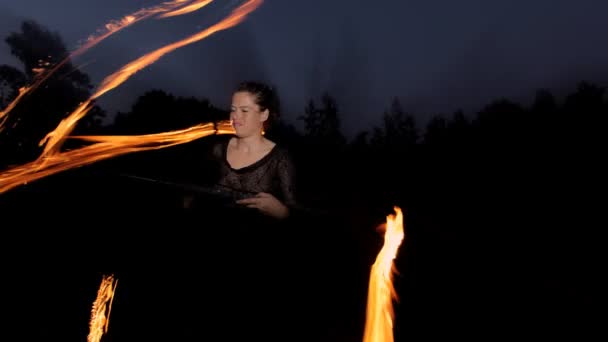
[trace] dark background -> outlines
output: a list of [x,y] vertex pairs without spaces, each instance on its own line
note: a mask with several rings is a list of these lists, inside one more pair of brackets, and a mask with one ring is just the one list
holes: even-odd
[[[406,237],[397,257],[395,334],[398,341],[429,340],[440,338],[498,339],[504,337],[554,338],[568,336],[581,341],[599,327],[594,312],[599,290],[603,170],[607,101],[602,83],[580,78],[564,96],[543,88],[530,93],[531,105],[501,96],[486,103],[480,111],[433,116],[424,125],[396,98],[375,125],[366,126],[361,133],[347,139],[342,123],[354,120],[331,92],[309,102],[296,117],[298,125],[283,118],[268,132],[270,138],[290,149],[297,167],[299,200],[308,210],[282,226],[267,225],[236,212],[212,206],[184,209],[181,202],[194,191],[126,177],[134,175],[195,186],[207,183],[210,170],[204,155],[215,136],[156,151],[126,155],[52,175],[0,194],[5,311],[1,334],[16,340],[83,340],[87,336],[91,306],[104,273],[119,278],[107,341],[211,339],[212,330],[240,341],[267,332],[284,332],[282,340],[353,341],[362,339],[370,267],[382,245],[382,234],[376,229],[396,205],[404,210]],[[62,117],[90,94],[92,81],[69,62],[52,78],[11,112],[0,136],[0,160],[3,171],[36,158],[40,154],[39,140],[56,126]],[[226,108],[203,97],[179,97],[159,88],[142,93],[131,108],[111,118],[102,105],[95,108],[78,126],[74,134],[139,134],[160,132],[227,118]],[[7,65],[0,66],[3,107],[15,97],[19,87],[34,80],[31,69],[43,55],[66,56],[66,49],[60,38],[35,22],[27,22],[4,40],[26,71]],[[69,140],[64,149],[77,148],[78,144]]]

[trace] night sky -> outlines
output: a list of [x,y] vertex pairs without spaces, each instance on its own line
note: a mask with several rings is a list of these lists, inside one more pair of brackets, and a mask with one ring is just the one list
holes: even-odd
[[[284,117],[297,125],[296,117],[302,113],[309,98],[318,99],[321,93],[327,91],[335,97],[342,113],[342,126],[345,133],[351,135],[378,123],[394,97],[399,97],[406,111],[412,112],[422,123],[433,114],[450,114],[459,109],[472,114],[491,101],[503,97],[528,104],[538,88],[552,89],[558,95],[573,91],[580,80],[602,83],[607,81],[608,49],[604,41],[608,26],[602,14],[608,12],[608,3],[601,1],[540,0],[536,1],[408,1],[390,0],[377,3],[359,0],[350,1],[300,0],[289,1],[267,0],[241,24],[171,53],[101,98],[99,102],[111,115],[118,110],[128,111],[138,96],[151,88],[161,88],[176,95],[208,98],[219,106],[227,107],[231,89],[237,81],[249,78],[265,80],[278,86],[283,102]],[[217,1],[193,14],[170,19],[143,21],[115,35],[76,59],[74,63],[93,78],[94,84],[132,60],[154,49],[192,34],[218,21],[239,5],[239,1]],[[18,31],[21,20],[32,19],[61,35],[68,50],[76,48],[80,42],[110,21],[161,2],[149,0],[58,1],[33,0],[11,1],[3,0],[0,5],[0,34]],[[4,43],[0,48],[0,64],[16,64]]]

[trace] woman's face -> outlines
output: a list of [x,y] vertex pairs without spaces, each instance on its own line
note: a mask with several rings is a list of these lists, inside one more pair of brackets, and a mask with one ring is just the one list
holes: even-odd
[[261,111],[259,106],[256,102],[255,96],[248,92],[237,92],[233,94],[230,116],[230,119],[237,136],[244,137],[254,135],[262,135],[263,124],[268,118],[268,110]]

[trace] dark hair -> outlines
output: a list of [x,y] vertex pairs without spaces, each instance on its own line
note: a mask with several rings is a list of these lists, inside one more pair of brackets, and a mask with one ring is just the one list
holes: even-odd
[[265,129],[268,129],[273,122],[279,118],[280,112],[280,102],[275,89],[267,84],[255,81],[243,81],[236,87],[235,92],[247,92],[254,95],[255,101],[262,111],[268,109],[269,111],[269,116],[265,123]]

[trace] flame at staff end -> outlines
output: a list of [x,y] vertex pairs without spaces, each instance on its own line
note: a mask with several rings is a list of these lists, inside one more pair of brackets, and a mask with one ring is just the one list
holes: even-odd
[[396,206],[394,208],[395,213],[387,216],[385,233],[384,238],[384,244],[371,268],[368,292],[368,299],[367,303],[365,328],[363,342],[391,342],[394,340],[393,329],[393,323],[394,313],[392,303],[392,299],[398,299],[392,282],[395,269],[393,261],[396,257],[400,245],[405,236],[404,231],[402,210]]
[[102,282],[98,291],[97,297],[93,304],[90,323],[89,325],[90,329],[89,335],[87,337],[87,342],[99,342],[103,334],[107,332],[111,310],[113,300],[117,282],[113,275],[103,277]]

